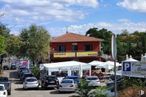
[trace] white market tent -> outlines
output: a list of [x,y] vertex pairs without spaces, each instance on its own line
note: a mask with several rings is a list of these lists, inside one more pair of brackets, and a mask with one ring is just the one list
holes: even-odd
[[51,75],[51,72],[62,71],[67,71],[69,76],[70,74],[71,76],[71,71],[78,70],[79,72],[80,77],[84,76],[83,75],[83,70],[89,70],[91,74],[91,66],[89,64],[81,62],[75,61],[64,61],[66,62],[62,62],[50,63],[40,64],[40,70],[44,70],[43,69],[47,70],[49,75]]
[[[109,70],[114,68],[114,61],[108,61],[103,64],[108,67],[105,68],[108,69],[109,69]],[[116,62],[116,67],[122,66],[120,63]]]
[[131,57],[126,60],[122,62],[138,62],[138,60],[134,59]]
[[[99,61],[93,61],[89,63],[91,66],[95,66],[99,68],[104,68],[108,70],[115,68],[114,67],[114,62],[112,61],[103,62]],[[122,66],[120,63],[116,62],[116,67]]]
[[95,66],[99,68],[106,68],[104,64],[104,62],[100,61],[93,61],[89,63],[91,66]]

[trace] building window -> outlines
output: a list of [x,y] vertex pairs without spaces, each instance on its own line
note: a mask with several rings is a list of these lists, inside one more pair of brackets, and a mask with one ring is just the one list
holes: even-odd
[[85,51],[92,51],[93,50],[93,46],[90,44],[86,44],[85,47]]
[[72,51],[74,52],[78,51],[78,46],[76,45],[72,45]]
[[66,47],[63,45],[59,45],[58,47],[58,51],[61,52],[65,52],[66,51]]

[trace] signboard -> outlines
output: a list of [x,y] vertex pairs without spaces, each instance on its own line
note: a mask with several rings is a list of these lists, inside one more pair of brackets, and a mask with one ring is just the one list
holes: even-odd
[[91,51],[89,52],[77,52],[77,56],[79,57],[90,56],[97,56],[99,54],[97,52]]
[[113,60],[116,60],[117,54],[117,50],[116,39],[116,35],[114,34],[112,34],[111,45],[112,56]]
[[24,67],[29,68],[29,64],[30,64],[29,60],[20,60],[20,64],[19,65],[20,67]]
[[122,74],[125,76],[133,77],[137,77],[146,78],[146,64],[142,62],[123,62],[123,67],[122,72],[123,70]]
[[[87,56],[88,57],[88,56],[97,56],[98,54],[97,52],[94,51],[90,51],[90,52],[62,52],[62,53],[54,53],[54,58],[65,58],[65,57],[75,57],[75,55],[77,54],[77,57],[86,57]],[[75,53],[77,53],[75,54]]]
[[75,57],[75,53],[73,52],[66,52],[68,53],[65,52],[63,53],[54,53],[54,58],[58,58],[71,57]]
[[131,62],[123,62],[123,71],[131,71]]

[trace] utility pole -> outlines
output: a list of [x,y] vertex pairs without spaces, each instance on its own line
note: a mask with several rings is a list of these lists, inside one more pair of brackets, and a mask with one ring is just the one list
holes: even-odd
[[113,32],[112,37],[111,41],[112,39],[111,44],[112,49],[111,47],[112,54],[112,58],[114,61],[114,81],[115,79],[114,84],[114,97],[117,97],[117,85],[116,72],[116,67],[117,53],[117,49],[116,40],[116,36]]

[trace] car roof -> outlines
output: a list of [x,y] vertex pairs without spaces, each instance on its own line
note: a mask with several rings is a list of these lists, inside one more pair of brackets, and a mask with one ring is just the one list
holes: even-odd
[[72,79],[64,79],[61,81],[66,80],[75,81]]
[[24,75],[31,74],[33,74],[31,72],[28,72],[24,73]]
[[99,78],[96,76],[86,76],[86,78]]
[[35,77],[28,77],[25,79],[38,79]]
[[4,84],[0,84],[0,86],[4,86]]
[[79,76],[66,76],[66,78],[79,78]]

